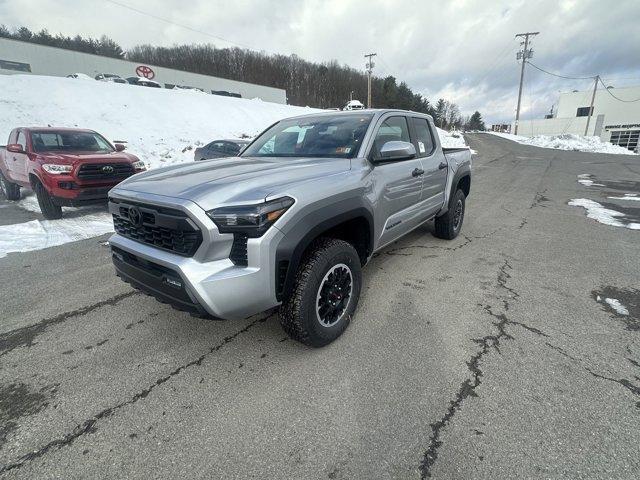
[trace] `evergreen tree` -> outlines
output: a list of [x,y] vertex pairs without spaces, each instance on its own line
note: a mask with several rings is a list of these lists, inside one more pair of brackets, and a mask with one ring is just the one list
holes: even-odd
[[470,117],[467,126],[466,124],[466,129],[471,130],[477,130],[482,131],[486,130],[485,124],[479,111],[475,111]]

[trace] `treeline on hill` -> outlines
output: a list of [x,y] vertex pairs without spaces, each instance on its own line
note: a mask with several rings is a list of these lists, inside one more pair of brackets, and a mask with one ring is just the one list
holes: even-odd
[[[289,56],[259,52],[237,48],[216,48],[211,45],[178,45],[171,47],[160,47],[148,45],[136,46],[126,52],[113,40],[104,35],[98,39],[77,35],[73,37],[60,34],[52,35],[45,29],[35,33],[24,27],[12,30],[0,24],[0,37],[9,38],[72,50],[156,65],[185,71],[286,89],[289,104],[322,108],[332,108],[344,106],[353,91],[353,97],[364,102],[367,97],[367,78],[364,73],[348,66],[340,65],[334,60],[323,63],[316,63],[304,60],[294,54]],[[394,76],[382,78],[373,76],[372,81],[372,102],[374,107],[407,109],[432,115],[437,125],[443,129],[460,128],[483,130],[484,126],[480,113],[476,111],[471,117],[463,118],[457,105],[441,98],[433,105],[419,93],[414,93],[405,82],[398,83]]]
[[66,36],[59,33],[53,36],[45,28],[39,32],[33,32],[25,27],[11,30],[4,25],[0,25],[0,37],[7,38],[56,47],[82,52],[123,59],[125,56],[123,50],[115,41],[104,35],[99,39],[77,35],[74,37]]

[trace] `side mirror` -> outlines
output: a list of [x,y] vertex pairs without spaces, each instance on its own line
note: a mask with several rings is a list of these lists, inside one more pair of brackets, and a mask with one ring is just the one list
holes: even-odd
[[388,141],[381,147],[380,154],[376,161],[394,161],[414,158],[416,155],[416,151],[415,147],[412,143],[403,141]]
[[8,152],[17,153],[24,153],[24,149],[23,149],[22,145],[18,144],[8,144],[6,148],[6,149]]
[[126,145],[125,145],[121,143],[116,143],[115,146],[115,150],[118,152],[124,151],[126,149]]

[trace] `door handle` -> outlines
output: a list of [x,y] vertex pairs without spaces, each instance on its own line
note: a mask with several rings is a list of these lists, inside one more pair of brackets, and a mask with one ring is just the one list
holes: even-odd
[[441,162],[438,167],[441,170],[447,168],[447,164],[445,162]]
[[422,175],[425,173],[424,170],[417,168],[415,168],[412,172],[412,176],[415,177],[417,177]]

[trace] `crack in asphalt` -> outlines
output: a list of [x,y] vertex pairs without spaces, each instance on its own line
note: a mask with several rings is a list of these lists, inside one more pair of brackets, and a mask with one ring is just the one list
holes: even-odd
[[113,306],[123,300],[132,296],[142,294],[138,291],[130,291],[75,310],[59,314],[55,316],[43,319],[35,324],[23,327],[4,333],[0,334],[0,357],[9,353],[16,348],[25,346],[30,347],[34,345],[35,338],[46,331],[50,326],[61,323],[71,318],[81,317],[104,306]]
[[[557,351],[557,352],[575,362],[589,374],[596,378],[613,382],[623,386],[625,388],[634,394],[640,396],[640,388],[627,379],[622,378],[618,379],[597,373],[587,366],[583,365],[581,360],[569,354],[562,348],[545,341],[545,345]],[[631,364],[637,367],[640,367],[640,363],[639,363],[632,359],[625,357]]]
[[530,209],[532,209],[538,207],[545,207],[544,202],[548,202],[551,200],[543,194],[547,193],[547,189],[544,189],[544,190],[536,192],[534,198],[529,208]]
[[79,438],[87,434],[91,434],[97,431],[97,423],[103,419],[111,416],[119,410],[146,398],[154,389],[191,367],[201,365],[206,358],[251,329],[259,323],[263,323],[273,316],[273,311],[265,316],[254,320],[241,329],[230,335],[226,336],[223,340],[195,359],[176,368],[164,376],[159,378],[153,383],[126,400],[113,406],[104,409],[90,418],[75,426],[72,431],[62,437],[52,441],[38,449],[24,455],[14,462],[0,466],[0,474],[22,467],[26,463],[43,456],[53,449],[58,450],[70,445]]
[[384,252],[384,254],[392,256],[410,256],[414,254],[407,252],[405,254],[405,250],[416,249],[436,249],[446,251],[455,251],[465,247],[473,242],[473,240],[479,240],[486,239],[492,236],[500,230],[499,228],[483,235],[467,236],[469,235],[461,235],[465,240],[464,242],[453,247],[446,247],[439,245],[409,245],[395,248]]
[[586,371],[596,378],[610,381],[621,385],[630,391],[634,394],[640,396],[640,387],[636,386],[626,379],[618,379],[599,374],[590,369],[589,367],[583,366]]
[[492,324],[497,329],[497,333],[486,335],[480,338],[471,340],[481,347],[466,363],[471,375],[462,382],[455,396],[450,402],[445,414],[437,422],[430,424],[432,433],[428,447],[424,453],[419,468],[422,480],[431,477],[431,471],[438,457],[438,450],[443,443],[441,439],[441,431],[450,424],[454,416],[461,408],[465,400],[469,397],[477,397],[476,389],[482,384],[483,372],[480,367],[481,359],[493,349],[501,355],[500,346],[501,341],[514,340],[513,336],[506,331],[507,325],[519,326],[539,336],[548,337],[546,333],[534,327],[509,319],[506,314],[509,308],[509,301],[519,299],[520,295],[511,287],[506,284],[511,275],[506,271],[514,269],[506,258],[497,275],[497,287],[503,289],[507,292],[508,298],[502,300],[506,313],[495,313],[491,305],[485,304],[480,304],[484,312],[496,319]]

